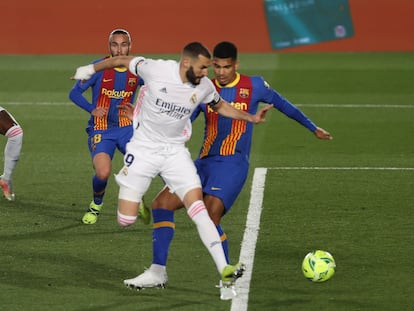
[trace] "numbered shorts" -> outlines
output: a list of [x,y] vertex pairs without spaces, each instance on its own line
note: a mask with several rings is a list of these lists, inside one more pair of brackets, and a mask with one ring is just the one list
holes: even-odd
[[132,142],[127,145],[127,152],[124,157],[124,166],[116,176],[116,180],[120,187],[119,198],[134,202],[140,202],[143,196],[148,189],[153,178],[159,175],[172,192],[176,193],[182,201],[187,192],[196,188],[201,188],[201,183],[189,151],[184,145],[180,145],[172,147],[164,145],[157,147],[152,147],[134,146]]
[[111,128],[107,130],[93,131],[89,133],[88,138],[88,145],[90,153],[92,158],[98,153],[102,152],[108,154],[110,157],[112,159],[117,148],[122,154],[125,154],[126,146],[132,136],[133,132],[132,126],[126,126],[119,128]]

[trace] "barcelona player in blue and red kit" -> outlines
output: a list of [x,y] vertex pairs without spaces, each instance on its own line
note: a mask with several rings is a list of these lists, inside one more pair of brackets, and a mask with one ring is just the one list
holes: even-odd
[[[223,204],[219,209],[219,214],[225,214],[232,205],[240,192],[247,177],[248,171],[253,128],[249,123],[220,116],[206,105],[202,105],[192,114],[195,119],[198,113],[202,113],[205,119],[204,140],[199,156],[195,162],[202,181],[204,194],[219,198]],[[215,60],[213,64],[215,71],[214,83],[221,96],[226,100],[239,109],[254,114],[258,109],[260,102],[269,103],[286,115],[300,123],[312,132],[316,132],[317,126],[298,109],[269,86],[261,77],[242,75],[235,71],[230,82],[227,73],[233,66],[230,60],[222,62],[220,56],[215,55]]]
[[[69,96],[72,101],[91,115],[86,130],[88,137],[88,144],[95,173],[92,180],[93,195],[93,199],[81,221],[86,224],[93,224],[96,222],[103,205],[103,200],[108,180],[112,170],[112,161],[114,154],[117,149],[124,154],[126,145],[133,133],[132,121],[126,116],[124,111],[118,107],[124,103],[129,103],[133,102],[137,88],[144,83],[136,76],[131,74],[127,68],[115,68],[99,72],[93,75],[90,80],[82,81],[78,81],[71,90]],[[129,32],[123,29],[115,29],[110,33],[109,40],[109,48],[111,56],[128,55],[131,47],[131,38]],[[92,99],[91,103],[84,97],[83,93],[90,87],[92,91]]]
[[[199,156],[195,162],[202,184],[205,204],[211,218],[215,224],[221,238],[227,261],[229,262],[228,247],[226,235],[220,224],[221,219],[230,209],[242,189],[248,174],[250,151],[251,147],[253,126],[247,122],[232,119],[221,116],[208,106],[204,104],[193,112],[192,120],[202,113],[205,119],[204,139]],[[320,139],[331,140],[331,136],[328,132],[317,126],[295,106],[268,85],[261,77],[241,75],[237,72],[238,64],[236,46],[229,42],[220,42],[213,51],[213,68],[215,77],[213,81],[222,98],[241,110],[255,114],[261,102],[270,104],[287,116],[297,121]],[[164,287],[167,280],[166,265],[169,246],[174,234],[174,222],[173,211],[183,206],[180,200],[165,187],[155,198],[152,205],[153,219],[153,261],[151,267],[135,279],[136,287]],[[231,299],[235,294],[234,286],[221,286],[221,299]]]

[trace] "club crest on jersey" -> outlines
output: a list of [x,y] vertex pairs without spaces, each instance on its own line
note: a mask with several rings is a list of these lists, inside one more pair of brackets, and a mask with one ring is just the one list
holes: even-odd
[[121,170],[121,174],[125,175],[126,177],[128,174],[128,169],[129,168],[125,167]]
[[250,89],[246,88],[240,88],[239,92],[239,96],[243,98],[248,98],[250,93]]
[[132,87],[136,85],[137,83],[137,78],[131,77],[128,79],[128,85]]
[[192,104],[196,104],[197,102],[197,98],[196,94],[194,94],[192,95],[190,100]]

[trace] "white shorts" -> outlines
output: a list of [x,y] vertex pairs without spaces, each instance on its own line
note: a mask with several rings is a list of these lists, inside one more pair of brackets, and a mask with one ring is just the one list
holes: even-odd
[[124,166],[116,176],[116,181],[120,187],[119,198],[134,202],[140,202],[143,196],[148,189],[153,178],[159,175],[170,189],[172,193],[174,191],[182,201],[187,192],[196,188],[201,188],[201,183],[189,151],[183,144],[173,145],[164,144],[156,146],[146,146],[142,144],[138,145],[135,141],[127,144],[126,151],[124,158]]

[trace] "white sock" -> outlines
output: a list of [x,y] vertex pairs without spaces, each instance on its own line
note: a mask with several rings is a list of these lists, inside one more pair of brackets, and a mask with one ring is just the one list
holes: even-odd
[[4,163],[3,178],[8,181],[12,179],[13,172],[18,161],[20,157],[21,147],[22,149],[23,131],[19,125],[15,125],[8,130],[5,135],[8,139],[4,150]]
[[209,216],[203,201],[199,200],[194,202],[187,210],[188,215],[193,221],[196,224],[199,235],[203,243],[210,253],[216,265],[218,271],[220,275],[227,264],[224,252],[221,243],[220,237],[214,224]]

